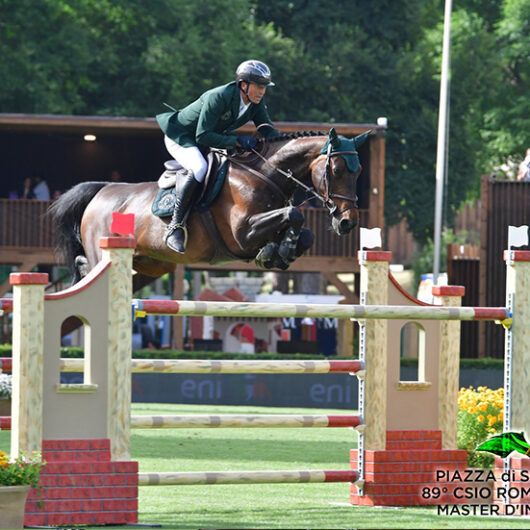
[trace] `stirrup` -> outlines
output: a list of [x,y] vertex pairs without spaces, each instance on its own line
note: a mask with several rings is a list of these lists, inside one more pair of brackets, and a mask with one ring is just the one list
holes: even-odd
[[164,242],[167,247],[167,241],[172,234],[177,230],[180,229],[183,231],[184,237],[184,244],[183,242],[184,250],[187,246],[188,238],[188,230],[186,225],[184,224],[174,224],[174,225],[170,223],[167,227],[164,236]]

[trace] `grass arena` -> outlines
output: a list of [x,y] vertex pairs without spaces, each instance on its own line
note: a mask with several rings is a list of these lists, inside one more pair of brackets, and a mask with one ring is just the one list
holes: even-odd
[[[529,318],[530,252],[507,250],[507,306],[498,308],[460,308],[462,287],[436,287],[434,292],[441,307],[422,305],[401,291],[389,274],[390,252],[361,251],[361,306],[317,306],[294,304],[253,304],[131,300],[131,264],[135,238],[102,238],[103,260],[82,281],[66,291],[44,295],[47,275],[28,273],[12,274],[13,302],[2,300],[2,311],[13,311],[13,398],[10,440],[11,455],[41,451],[47,464],[42,474],[42,496],[32,490],[26,504],[25,525],[126,524],[153,519],[170,526],[163,498],[170,496],[180,527],[196,527],[199,519],[213,526],[276,524],[286,527],[314,526],[357,527],[379,507],[418,507],[410,516],[428,519],[436,514],[430,506],[458,506],[456,514],[443,507],[441,516],[463,515],[462,507],[481,503],[479,499],[458,496],[465,481],[436,479],[438,469],[466,470],[467,453],[456,448],[456,431],[460,320],[499,320],[506,328],[506,376],[505,431],[528,431],[526,408],[529,398],[527,369],[530,347],[526,324]],[[359,361],[131,361],[131,307],[135,314],[281,316],[328,316],[357,319],[360,325]],[[181,373],[316,373],[347,372],[359,378],[360,408],[358,415],[290,410],[282,414],[265,414],[266,410],[228,410],[228,415],[198,407],[131,405],[131,371]],[[424,332],[425,352],[416,382],[400,382],[397,347],[401,320],[415,321]],[[84,360],[60,360],[60,324],[74,314],[85,324],[86,347]],[[528,466],[526,457],[496,462],[495,479],[487,484],[498,492],[508,471],[512,487],[517,488]],[[526,495],[511,499],[491,497],[474,515],[510,515],[511,507],[521,515],[530,502]],[[60,371],[83,371],[82,384],[60,384]],[[241,448],[261,449],[265,437],[273,444],[262,455],[242,456]],[[219,485],[220,494],[204,493],[203,485]],[[189,485],[191,493],[175,493],[177,485]],[[171,429],[186,429],[188,434],[176,439]],[[244,490],[233,494],[232,484],[245,484]],[[379,519],[392,525],[395,515],[384,516]],[[243,441],[246,433],[266,433]],[[6,444],[8,432],[1,432],[0,444]],[[514,522],[499,518],[499,528]],[[321,508],[313,519],[309,512],[317,506]],[[411,527],[411,520],[404,516],[403,525]],[[213,467],[198,470],[207,462]],[[220,449],[225,440],[230,449]]]

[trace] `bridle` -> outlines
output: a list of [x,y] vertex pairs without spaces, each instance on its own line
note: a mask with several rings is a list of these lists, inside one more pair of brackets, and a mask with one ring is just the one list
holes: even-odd
[[[316,198],[321,201],[328,210],[329,215],[333,216],[337,216],[347,211],[358,207],[358,199],[357,195],[352,197],[330,192],[331,162],[331,157],[342,155],[358,155],[358,151],[336,151],[332,152],[332,147],[330,143],[327,150],[325,170],[323,178],[324,195],[313,188],[305,184],[295,177],[293,175],[291,170],[284,171],[273,164],[256,150],[252,148],[251,151],[263,161],[275,169],[276,171],[295,183],[298,187],[311,194]],[[229,160],[244,168],[268,184],[283,196],[287,201],[287,197],[281,188],[271,179],[262,173],[254,169],[249,167],[236,158],[227,156]],[[341,199],[349,202],[353,205],[338,211],[338,207],[333,200],[333,198]]]
[[[331,169],[331,159],[333,156],[344,155],[358,155],[358,151],[338,151],[332,152],[331,142],[328,146],[324,177],[324,184],[325,192],[324,203],[328,208],[330,215],[339,215],[353,208],[358,209],[358,196],[349,197],[347,196],[335,193],[331,193],[329,189],[330,185]],[[352,203],[352,206],[344,208],[344,209],[337,211],[337,205],[333,202],[332,198],[338,198]],[[333,207],[328,206],[328,202]]]

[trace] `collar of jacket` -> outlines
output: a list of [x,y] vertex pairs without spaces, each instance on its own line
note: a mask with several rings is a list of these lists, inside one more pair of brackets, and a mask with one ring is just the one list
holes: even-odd
[[239,86],[234,81],[228,84],[229,87],[233,87],[232,106],[231,111],[232,109],[232,117],[233,121],[239,120],[246,115],[255,104],[251,102],[243,114],[238,118],[240,103],[240,98],[241,98]]

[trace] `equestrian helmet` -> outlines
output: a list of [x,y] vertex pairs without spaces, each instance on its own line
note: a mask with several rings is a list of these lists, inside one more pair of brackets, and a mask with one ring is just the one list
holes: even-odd
[[265,86],[275,86],[271,79],[271,73],[269,67],[263,62],[256,60],[248,60],[241,63],[236,70],[236,81],[239,85],[240,81],[250,82]]

